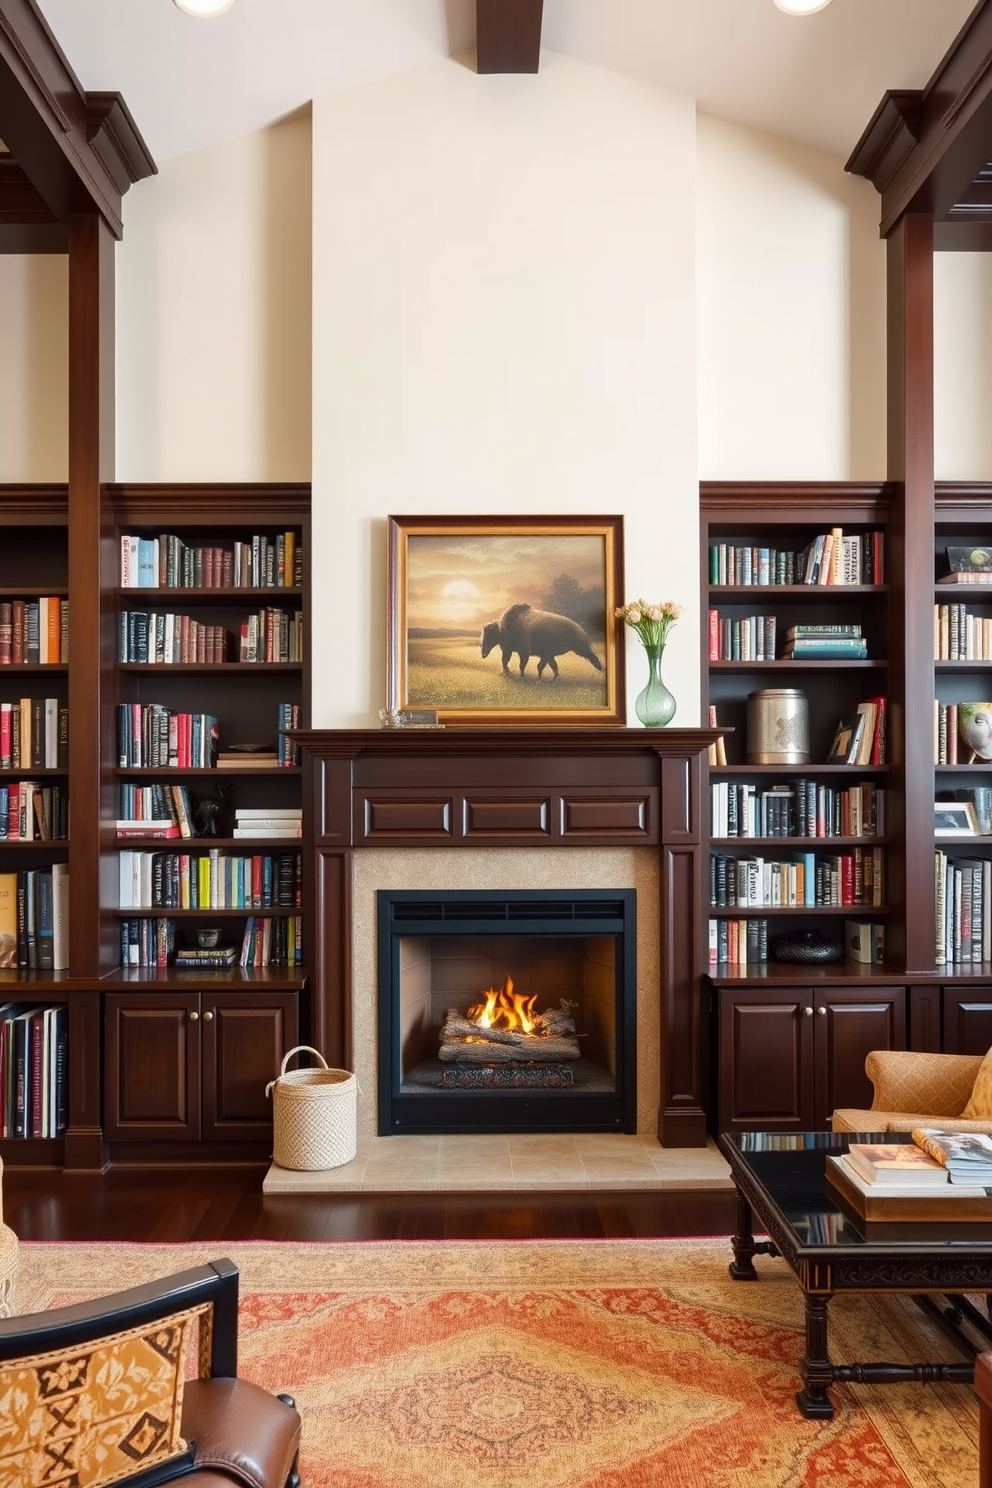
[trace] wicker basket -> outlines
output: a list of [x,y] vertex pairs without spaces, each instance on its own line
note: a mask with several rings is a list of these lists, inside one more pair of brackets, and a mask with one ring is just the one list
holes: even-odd
[[[340,1166],[354,1159],[357,1149],[357,1076],[347,1071],[329,1068],[318,1051],[308,1046],[297,1046],[284,1055],[279,1076],[266,1087],[266,1094],[273,1093],[273,1160],[279,1167],[299,1171],[321,1171]],[[320,1067],[287,1071],[286,1066],[294,1054],[309,1051],[319,1062]]]

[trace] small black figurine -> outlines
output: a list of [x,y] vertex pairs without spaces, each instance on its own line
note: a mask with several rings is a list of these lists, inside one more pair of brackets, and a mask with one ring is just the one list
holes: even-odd
[[215,796],[202,798],[196,803],[195,816],[199,837],[215,837],[219,835],[218,819],[223,811],[231,793],[232,785],[230,781],[217,781],[215,789]]

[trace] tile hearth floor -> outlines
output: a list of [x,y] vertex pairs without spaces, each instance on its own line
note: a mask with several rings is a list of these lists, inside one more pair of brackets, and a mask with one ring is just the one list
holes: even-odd
[[541,1134],[470,1134],[373,1137],[360,1139],[354,1161],[322,1172],[293,1171],[272,1164],[263,1182],[263,1193],[481,1191],[681,1190],[732,1189],[728,1165],[710,1140],[705,1148],[663,1149],[654,1136],[613,1133]]

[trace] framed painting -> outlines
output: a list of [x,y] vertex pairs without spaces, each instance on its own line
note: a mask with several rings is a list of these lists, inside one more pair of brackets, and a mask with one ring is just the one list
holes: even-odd
[[625,722],[624,649],[614,610],[621,601],[623,578],[622,517],[462,517],[392,516],[388,518],[388,680],[390,707],[397,710],[434,709],[441,723],[487,726],[621,725]]

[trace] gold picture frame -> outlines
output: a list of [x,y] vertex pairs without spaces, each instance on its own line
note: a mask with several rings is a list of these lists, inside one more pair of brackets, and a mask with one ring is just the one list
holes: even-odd
[[623,600],[623,516],[568,517],[490,517],[389,516],[388,521],[388,579],[387,678],[391,709],[436,709],[439,722],[451,725],[570,726],[588,725],[621,726],[625,723],[624,648],[615,609]]

